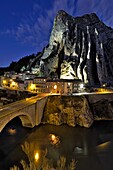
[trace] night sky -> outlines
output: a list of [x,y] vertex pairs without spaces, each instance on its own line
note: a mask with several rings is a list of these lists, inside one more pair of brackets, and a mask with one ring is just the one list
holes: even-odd
[[48,43],[55,15],[57,14],[58,10],[64,9],[62,10],[64,10],[71,15],[77,17],[77,16],[81,16],[88,13],[92,13],[95,12],[104,23],[109,26],[113,28],[113,0],[0,0],[0,67],[7,66],[13,61],[17,61],[21,58],[23,57],[42,50],[44,46]]

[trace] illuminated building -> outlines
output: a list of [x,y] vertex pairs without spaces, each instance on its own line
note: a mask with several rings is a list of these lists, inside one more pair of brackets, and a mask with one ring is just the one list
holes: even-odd
[[56,79],[54,80],[47,80],[46,85],[47,92],[54,93],[66,94],[70,94],[83,91],[84,89],[84,83],[79,79]]

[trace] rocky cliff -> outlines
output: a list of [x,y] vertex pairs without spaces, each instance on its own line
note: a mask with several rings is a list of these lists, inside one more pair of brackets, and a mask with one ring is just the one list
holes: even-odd
[[44,110],[44,114],[43,116],[42,123],[47,123],[55,125],[67,124],[74,127],[77,125],[78,125],[89,128],[93,123],[94,121],[101,120],[113,120],[113,96],[112,94],[100,95],[96,94],[98,95],[80,96],[49,96]]
[[44,76],[48,76],[62,78],[74,78],[78,78],[91,85],[107,83],[113,85],[113,29],[107,26],[101,21],[99,19],[94,13],[85,15],[81,17],[77,17],[75,18],[69,15],[64,11],[59,11],[57,15],[54,20],[54,23],[50,38],[49,45],[45,49],[41,59],[40,65],[41,67],[41,71]]
[[75,127],[78,123],[78,125],[86,127],[90,127],[92,125],[93,121],[93,116],[87,101],[85,97],[83,96],[74,97],[72,96],[50,96],[48,99],[48,100],[45,107],[43,120],[42,121],[43,123],[47,123],[56,125],[60,125],[65,123],[69,125]]

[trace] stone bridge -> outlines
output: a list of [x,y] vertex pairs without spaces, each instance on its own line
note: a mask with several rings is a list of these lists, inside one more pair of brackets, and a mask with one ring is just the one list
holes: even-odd
[[47,95],[42,97],[38,96],[34,97],[25,99],[20,101],[15,102],[11,104],[9,104],[1,108],[0,109],[0,132],[1,132],[8,122],[15,118],[15,117],[19,117],[21,121],[23,126],[27,127],[31,127],[32,128],[35,126],[40,124],[41,122],[41,121],[43,114],[44,107],[46,103],[47,99]]

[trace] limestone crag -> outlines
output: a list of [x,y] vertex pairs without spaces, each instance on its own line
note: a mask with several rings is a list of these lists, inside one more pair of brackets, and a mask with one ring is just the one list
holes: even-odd
[[56,125],[60,125],[65,123],[71,126],[76,127],[74,126],[79,125],[85,127],[90,127],[92,125],[93,121],[93,116],[88,104],[87,99],[83,96],[49,96],[45,107],[44,114],[42,122]]
[[[71,79],[77,78],[82,79],[86,83],[90,85],[100,84],[101,85],[104,83],[113,84],[113,29],[107,26],[101,21],[99,19],[94,13],[85,15],[81,17],[77,17],[75,18],[69,15],[64,11],[59,11],[55,18],[53,27],[50,38],[49,45],[45,49],[43,54],[41,58],[41,62],[40,66],[41,66],[42,75],[47,76],[61,78],[71,77]],[[66,73],[67,68],[71,72]]]

